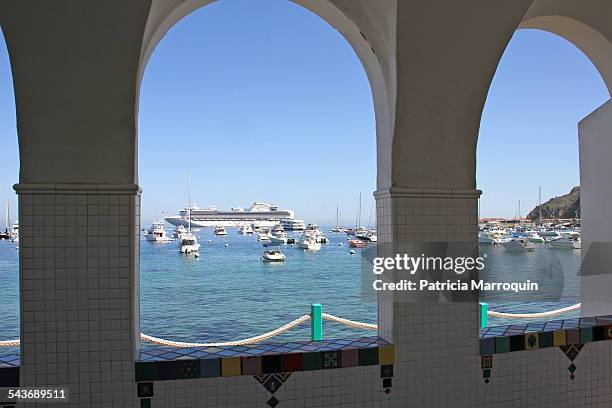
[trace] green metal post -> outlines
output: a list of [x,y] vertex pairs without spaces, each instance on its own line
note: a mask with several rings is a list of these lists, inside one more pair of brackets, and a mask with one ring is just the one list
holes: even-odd
[[322,304],[311,304],[311,341],[319,341],[323,340],[322,319]]
[[481,303],[483,302],[479,303],[480,317],[480,328],[486,328],[488,323],[488,304],[486,303]]

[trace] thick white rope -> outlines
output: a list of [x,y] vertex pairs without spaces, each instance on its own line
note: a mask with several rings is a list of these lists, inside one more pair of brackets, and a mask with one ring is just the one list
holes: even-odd
[[210,347],[227,346],[246,345],[260,342],[279,335],[309,320],[310,320],[310,315],[304,315],[287,324],[276,329],[258,336],[252,337],[245,339],[234,341],[219,343],[197,343],[177,342],[158,338],[146,335],[141,333],[141,340],[160,345],[183,348],[184,347]]
[[10,340],[0,341],[0,347],[12,347],[19,346],[20,342],[19,338],[14,340]]
[[[141,340],[160,345],[179,348],[231,346],[252,344],[261,342],[284,333],[301,324],[311,319],[311,315],[304,315],[285,325],[264,334],[236,341],[212,343],[199,343],[179,342],[158,338],[141,333]],[[535,313],[516,314],[490,311],[487,312],[488,316],[500,318],[515,319],[528,319],[549,317],[563,314],[572,311],[580,309],[581,304],[579,303],[571,306],[547,312]],[[367,330],[377,330],[378,326],[374,324],[359,322],[334,316],[326,313],[322,313],[322,318],[348,327]],[[0,341],[0,347],[15,347],[20,345],[20,339]]]
[[487,312],[488,316],[499,318],[516,319],[526,319],[541,318],[555,316],[563,314],[572,311],[580,309],[581,305],[580,303],[574,305],[559,309],[546,312],[536,313],[528,313],[520,314],[506,313],[491,311]]
[[372,324],[354,321],[334,316],[326,313],[322,313],[322,318],[330,321],[344,325],[349,327],[362,329],[367,330],[377,330],[378,328],[377,324]]

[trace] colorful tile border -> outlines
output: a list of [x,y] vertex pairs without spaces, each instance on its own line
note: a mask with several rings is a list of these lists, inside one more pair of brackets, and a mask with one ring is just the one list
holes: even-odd
[[603,316],[599,317],[579,318],[527,324],[523,325],[494,326],[480,330],[480,352],[481,356],[510,352],[527,350],[527,351],[553,347],[583,344],[597,341],[612,340],[612,316]]
[[[140,361],[135,363],[135,380],[137,383],[181,379],[250,375],[257,378],[261,376],[282,373],[286,374],[299,371],[320,370],[371,365],[376,365],[392,367],[395,356],[394,346],[378,337],[369,337],[352,340],[341,339],[309,342],[296,342],[281,344],[261,344],[242,346],[173,349],[162,347],[154,347],[142,350]],[[387,368],[387,373],[392,372]]]
[[0,355],[0,387],[14,387],[19,386],[19,374],[20,358],[19,354],[9,354],[5,355]]

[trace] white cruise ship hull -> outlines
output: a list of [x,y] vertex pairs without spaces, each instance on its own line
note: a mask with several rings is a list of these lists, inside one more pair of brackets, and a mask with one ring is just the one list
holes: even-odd
[[[192,219],[191,224],[191,228],[197,228],[216,227],[220,226],[234,228],[238,228],[245,224],[245,220],[198,220]],[[171,225],[177,226],[181,225],[188,226],[188,221],[179,216],[171,216],[164,219]],[[278,224],[278,221],[268,220],[256,220],[251,222],[254,225],[262,227],[272,227]]]

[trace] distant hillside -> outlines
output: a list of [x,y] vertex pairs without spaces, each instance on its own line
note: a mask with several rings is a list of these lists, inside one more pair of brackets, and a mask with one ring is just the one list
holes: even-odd
[[541,206],[536,206],[526,217],[532,220],[539,220],[539,207],[542,207],[542,218],[574,218],[579,211],[580,207],[580,186],[575,186],[568,194],[551,199],[545,203],[541,204]]

